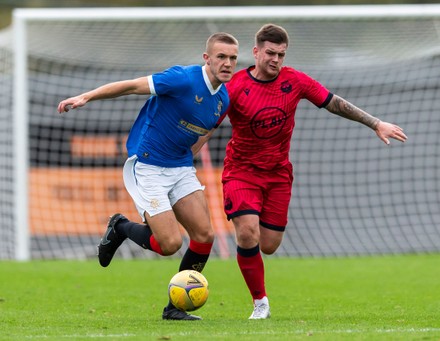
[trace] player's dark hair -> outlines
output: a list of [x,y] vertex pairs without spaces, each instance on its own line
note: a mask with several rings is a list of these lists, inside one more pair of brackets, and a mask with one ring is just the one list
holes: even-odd
[[208,39],[206,43],[206,51],[207,51],[211,48],[214,43],[219,42],[232,45],[239,45],[238,41],[235,37],[228,33],[224,32],[218,32],[213,34],[208,38]]
[[255,42],[256,46],[260,46],[264,44],[265,41],[269,41],[269,42],[277,44],[281,44],[285,43],[287,47],[289,43],[289,37],[287,31],[283,27],[273,24],[266,24],[261,27],[255,36]]

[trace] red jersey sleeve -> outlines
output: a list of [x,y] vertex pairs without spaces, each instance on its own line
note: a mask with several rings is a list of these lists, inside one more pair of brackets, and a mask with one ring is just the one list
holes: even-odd
[[301,84],[302,90],[302,97],[308,100],[316,106],[320,108],[325,107],[330,101],[333,96],[334,95],[320,83],[314,79],[303,72],[291,69],[294,72],[295,76]]

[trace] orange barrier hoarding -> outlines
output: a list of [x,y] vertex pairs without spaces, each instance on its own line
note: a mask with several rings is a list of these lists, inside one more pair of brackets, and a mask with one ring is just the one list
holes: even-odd
[[[35,235],[57,234],[62,235],[96,234],[100,235],[103,231],[109,216],[117,212],[121,212],[131,220],[141,222],[141,218],[136,211],[133,203],[124,186],[122,176],[122,168],[31,168],[30,173],[30,197],[29,204],[31,233]],[[222,207],[221,174],[221,169],[213,169],[209,176],[215,175],[217,189],[211,192],[215,193],[216,198],[207,198],[210,206],[211,217],[217,217],[213,222],[214,228],[232,233],[232,223],[227,221]],[[197,173],[201,182],[205,183],[206,175],[204,169],[199,169]],[[211,195],[208,186],[205,191],[207,196]]]

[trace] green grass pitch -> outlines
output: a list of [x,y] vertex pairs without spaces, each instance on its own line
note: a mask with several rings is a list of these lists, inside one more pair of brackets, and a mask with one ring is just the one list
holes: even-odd
[[238,340],[242,341],[303,340],[440,340],[440,254],[424,255],[386,256],[343,258],[309,258],[301,259],[266,257],[266,283],[271,305],[272,316],[269,320],[248,321],[252,308],[250,297],[234,259],[229,260],[211,259],[204,271],[210,285],[210,296],[205,306],[195,312],[203,317],[203,321],[163,321],[160,315],[167,300],[167,283],[177,271],[178,259],[124,261],[116,259],[108,268],[101,268],[96,261],[62,261],[0,262],[0,340]]

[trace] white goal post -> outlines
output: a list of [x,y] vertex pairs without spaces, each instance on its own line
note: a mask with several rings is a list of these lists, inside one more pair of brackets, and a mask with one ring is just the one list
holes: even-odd
[[[305,103],[300,105],[292,145],[292,160],[295,166],[296,181],[287,231],[281,256],[336,255],[440,251],[440,220],[438,188],[440,181],[440,163],[438,159],[439,119],[430,115],[434,110],[438,112],[440,90],[436,84],[440,75],[440,5],[363,5],[356,6],[209,7],[155,8],[17,9],[13,11],[13,85],[12,116],[4,119],[13,121],[13,150],[9,162],[13,163],[13,213],[13,226],[8,226],[14,234],[12,251],[0,255],[0,259],[28,260],[32,258],[87,258],[93,256],[94,240],[99,241],[99,232],[69,226],[79,213],[89,214],[88,208],[79,207],[81,202],[107,195],[100,203],[103,212],[96,213],[96,225],[101,224],[111,208],[126,208],[129,204],[119,187],[93,187],[99,177],[113,181],[112,169],[118,169],[123,156],[124,131],[116,131],[116,126],[129,127],[133,115],[122,120],[120,111],[135,115],[140,102],[131,100],[92,105],[87,113],[83,111],[53,122],[58,101],[109,81],[138,75],[143,71],[152,73],[174,64],[200,63],[206,37],[216,31],[226,31],[235,35],[240,43],[239,68],[252,64],[253,33],[265,22],[275,22],[287,28],[292,40],[285,63],[305,71],[324,83],[332,91],[385,120],[395,121],[408,132],[409,140],[406,146],[395,144],[390,148],[383,147],[367,129],[334,117]],[[200,172],[211,184],[221,170],[222,151],[229,136],[227,121],[218,138],[218,146],[210,146],[212,162],[205,168],[201,160]],[[227,237],[216,244],[216,255],[227,258],[233,252],[234,238],[229,225],[219,217],[215,223]],[[212,217],[221,213],[220,186],[210,200]],[[127,247],[118,254],[126,258],[146,256]],[[96,149],[110,149],[99,156],[91,143],[96,143]],[[70,187],[61,180],[67,176],[76,187]],[[7,66],[0,66],[0,75],[8,73]],[[55,196],[46,199],[44,187]],[[66,206],[59,206],[58,198],[65,199]],[[119,199],[109,203],[108,197],[113,195]],[[81,216],[81,223],[86,224],[87,216]],[[74,243],[72,250],[65,246]],[[10,49],[6,43],[1,49]]]

